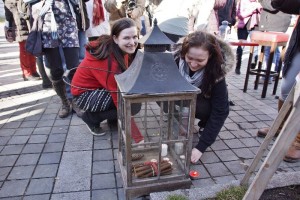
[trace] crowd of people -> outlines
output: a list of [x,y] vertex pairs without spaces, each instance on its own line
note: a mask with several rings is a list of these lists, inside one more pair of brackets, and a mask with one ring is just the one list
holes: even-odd
[[[21,0],[5,0],[6,16],[6,36],[9,41],[15,40],[20,44],[20,65],[22,70],[24,81],[42,80],[43,88],[53,87],[56,93],[60,97],[62,104],[58,114],[62,119],[68,116],[74,111],[81,117],[93,135],[101,136],[105,134],[100,125],[103,120],[113,121],[117,120],[117,86],[114,75],[123,72],[127,69],[134,58],[137,48],[141,48],[138,44],[138,39],[150,31],[153,19],[157,18],[162,30],[172,40],[179,43],[173,50],[174,60],[178,60],[178,70],[187,81],[202,91],[197,97],[195,118],[200,119],[199,125],[199,142],[192,151],[191,159],[193,163],[197,162],[208,147],[214,143],[229,113],[229,105],[227,85],[225,75],[234,67],[237,75],[241,74],[243,47],[238,47],[235,56],[230,46],[219,37],[219,27],[222,21],[228,21],[230,27],[237,27],[237,39],[246,39],[253,30],[285,32],[290,24],[291,14],[298,14],[300,6],[291,0],[210,0],[176,1],[179,7],[178,12],[170,12],[169,3],[174,4],[173,0],[152,1],[148,0],[38,0],[25,1]],[[290,90],[300,69],[296,62],[299,57],[298,31],[299,27],[297,22],[285,57],[283,72],[281,106]],[[43,50],[44,55],[36,57],[26,52],[25,44],[33,22],[37,18],[43,18],[42,38]],[[289,153],[287,161],[300,161],[300,138],[299,134]],[[132,121],[132,137],[136,143],[144,143],[144,138],[138,129],[134,121]],[[69,79],[72,88],[65,84],[63,77],[65,70],[69,70]],[[280,54],[278,49],[274,62],[277,67]],[[269,129],[259,131],[259,136],[265,136]],[[15,27],[16,37],[12,39],[12,27]],[[265,48],[266,60],[271,48]],[[178,26],[175,19],[180,19],[183,24]],[[257,55],[252,63],[255,68],[257,61]],[[181,33],[177,32],[179,26],[184,29]],[[40,76],[36,69],[38,65]]]

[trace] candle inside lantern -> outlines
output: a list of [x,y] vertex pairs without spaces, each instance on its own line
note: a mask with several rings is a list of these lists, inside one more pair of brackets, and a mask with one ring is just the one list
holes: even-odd
[[183,154],[183,148],[184,144],[181,142],[177,142],[176,144],[175,142],[175,151],[177,155]]
[[161,155],[162,157],[167,156],[168,145],[166,144],[162,144],[161,151]]
[[195,170],[191,170],[189,174],[189,175],[192,180],[195,179],[199,178],[200,174],[199,172]]

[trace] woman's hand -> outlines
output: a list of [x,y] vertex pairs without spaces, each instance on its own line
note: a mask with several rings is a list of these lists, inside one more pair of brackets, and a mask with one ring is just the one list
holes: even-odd
[[202,151],[201,153],[198,149],[194,148],[192,150],[191,157],[191,161],[192,163],[196,163],[201,157],[202,155]]

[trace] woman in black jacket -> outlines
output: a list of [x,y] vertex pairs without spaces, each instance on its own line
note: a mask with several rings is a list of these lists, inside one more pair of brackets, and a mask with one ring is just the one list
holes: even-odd
[[226,73],[231,70],[235,62],[234,55],[229,45],[213,36],[214,35],[205,32],[197,31],[188,35],[184,40],[182,45],[175,54],[175,59],[179,66],[179,70],[183,77],[185,77],[188,82],[201,89],[202,93],[197,96],[196,109],[196,118],[200,119],[199,126],[201,131],[199,132],[201,135],[198,143],[192,151],[191,160],[193,163],[197,162],[208,147],[213,144],[223,125],[229,113],[228,93],[225,78]]

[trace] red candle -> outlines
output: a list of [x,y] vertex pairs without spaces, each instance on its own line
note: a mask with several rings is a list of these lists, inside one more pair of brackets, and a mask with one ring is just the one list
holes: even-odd
[[199,178],[200,174],[199,172],[195,170],[191,170],[189,173],[190,178],[193,180]]

